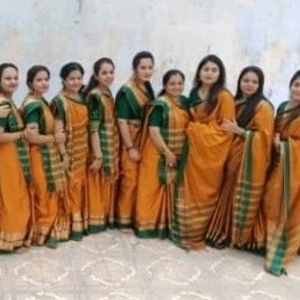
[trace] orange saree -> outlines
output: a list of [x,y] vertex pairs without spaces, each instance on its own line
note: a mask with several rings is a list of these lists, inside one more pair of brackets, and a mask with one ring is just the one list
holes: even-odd
[[[31,234],[31,205],[29,193],[29,189],[31,184],[31,174],[29,160],[28,145],[22,139],[17,141],[0,143],[0,252],[11,252],[17,248],[31,242],[28,239]],[[3,131],[8,133],[12,132],[16,132],[24,129],[24,124],[18,111],[12,101],[4,99],[0,99],[0,104],[11,108],[11,113],[6,117],[0,119],[0,127]]]
[[234,100],[230,93],[224,90],[219,93],[217,104],[213,111],[209,114],[206,112],[203,101],[197,99],[190,109],[192,119],[187,128],[187,136],[188,140],[184,150],[184,154],[180,168],[176,186],[175,199],[173,207],[173,212],[171,236],[173,241],[178,245],[186,249],[198,249],[205,246],[205,238],[211,217],[216,207],[221,186],[224,176],[224,165],[228,157],[232,141],[232,135],[223,131],[220,126],[224,118],[231,119],[235,119],[235,113]]
[[[256,107],[253,117],[247,125],[243,137],[239,136],[235,136],[229,152],[229,156],[226,162],[224,179],[216,209],[213,214],[207,234],[207,239],[216,246],[222,244],[232,242],[233,246],[252,248],[261,248],[264,244],[264,228],[263,223],[257,224],[262,221],[259,216],[259,211],[266,174],[271,158],[271,152],[273,128],[273,108],[268,102],[263,100]],[[245,106],[245,102],[237,102],[237,115],[240,115]],[[249,176],[245,179],[246,174]],[[254,232],[257,228],[257,233]]]
[[[266,220],[267,236],[267,251],[265,263],[265,269],[269,272],[278,276],[285,272],[285,265],[291,261],[296,255],[300,247],[300,154],[300,106],[291,108],[288,102],[284,102],[279,106],[276,121],[276,133],[279,133],[281,138],[280,153],[277,154],[273,162],[270,177],[267,183],[264,198],[264,216]],[[291,114],[295,114],[295,118],[291,121],[289,121]]]

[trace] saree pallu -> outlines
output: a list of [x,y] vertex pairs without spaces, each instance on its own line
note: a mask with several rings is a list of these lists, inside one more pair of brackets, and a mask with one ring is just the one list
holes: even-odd
[[[30,163],[32,171],[32,175],[34,191],[32,195],[34,207],[34,222],[33,243],[37,245],[41,245],[46,244],[51,247],[56,247],[59,240],[68,240],[69,228],[70,224],[65,192],[66,192],[66,177],[59,155],[58,150],[54,142],[50,143],[37,145],[32,143],[30,146]],[[28,117],[33,113],[38,112],[39,118],[38,123],[40,134],[45,135],[54,134],[54,118],[48,105],[44,99],[35,99],[29,94],[22,106],[22,114],[26,123]]]
[[[32,227],[30,194],[31,186],[31,172],[30,168],[28,146],[24,141],[19,140],[14,142],[0,143],[0,252],[11,252],[24,245],[29,246],[32,238]],[[20,115],[15,106],[11,101],[2,100],[0,105],[5,105],[10,107],[12,111],[6,118],[6,123],[5,132],[16,132],[24,129],[24,125]]]
[[[265,234],[263,220],[260,214],[260,209],[266,174],[271,158],[271,154],[273,131],[273,107],[266,101],[261,101],[256,108],[252,119],[246,127],[245,133],[243,137],[237,136],[234,138],[225,167],[225,174],[217,206],[210,223],[209,229],[207,233],[207,238],[211,244],[215,245],[232,243],[233,246],[244,247],[251,249],[258,249],[265,245]],[[237,111],[238,116],[241,113],[243,105]]]
[[280,153],[274,162],[270,177],[267,183],[264,199],[264,215],[266,219],[267,237],[267,251],[265,263],[265,269],[272,274],[279,276],[285,272],[285,265],[291,261],[298,253],[300,246],[300,173],[300,130],[300,112],[294,120],[289,123],[287,121],[289,115],[288,110],[285,108],[288,102],[284,102],[279,108],[287,111],[277,118],[277,131],[281,136],[281,144]]
[[[149,135],[148,135],[145,142],[142,153],[142,159],[140,164],[137,197],[135,231],[136,235],[141,238],[165,238],[169,236],[172,214],[172,207],[174,195],[174,187],[178,169],[167,166],[165,156],[158,151]],[[163,113],[163,125],[160,129],[160,133],[169,149],[180,159],[182,151],[186,138],[185,131],[189,120],[189,116],[187,110],[174,104],[165,96],[153,102],[153,106],[160,106]]]
[[67,137],[66,148],[70,161],[70,165],[68,173],[67,188],[67,200],[70,208],[71,220],[71,230],[70,239],[77,241],[81,240],[88,226],[88,211],[87,176],[88,142],[88,111],[86,106],[78,99],[73,99],[63,93],[62,93],[53,100],[54,109],[63,109],[65,118],[64,124]]
[[224,165],[227,160],[232,142],[232,135],[223,131],[220,126],[224,118],[232,120],[235,118],[235,109],[233,97],[226,91],[221,91],[218,96],[218,101],[216,106],[212,112],[208,114],[205,109],[202,100],[190,109],[192,120],[189,124],[186,131],[187,137],[187,142],[184,148],[176,184],[171,233],[171,237],[174,243],[183,248],[188,249],[200,249],[205,247],[205,238],[211,217],[216,207],[221,186],[224,176]]
[[[135,211],[137,187],[139,163],[131,160],[125,146],[121,141],[120,158],[120,172],[118,188],[116,219],[116,225],[121,228],[130,228],[133,226],[135,218]],[[150,97],[147,92],[138,87],[134,81],[129,81],[126,85],[121,88],[121,92],[126,98],[136,118],[128,120],[128,125],[131,137],[134,145],[137,149],[141,150],[141,146],[144,118],[146,115],[149,108],[148,102],[149,104]]]
[[115,210],[117,191],[117,182],[119,174],[119,151],[120,141],[114,105],[114,101],[110,93],[100,91],[99,89],[95,89],[90,94],[87,99],[90,115],[89,127],[91,132],[97,132],[99,136],[102,154],[102,166],[99,172],[95,173],[88,171],[88,201],[89,205],[88,222],[88,233],[94,233],[107,229],[107,226],[113,227],[115,223]]

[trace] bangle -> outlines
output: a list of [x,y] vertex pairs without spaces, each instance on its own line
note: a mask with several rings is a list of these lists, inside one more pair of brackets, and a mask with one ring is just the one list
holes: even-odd
[[131,146],[126,148],[127,152],[128,151],[132,149],[136,147],[133,145]]
[[67,157],[67,152],[65,152],[61,154],[61,156],[62,158]]
[[98,156],[94,156],[94,160],[100,161],[102,158],[102,156],[100,155]]
[[241,137],[245,137],[246,133],[246,130],[244,128],[240,134]]
[[18,140],[24,140],[24,138],[23,131],[18,132],[20,133]]

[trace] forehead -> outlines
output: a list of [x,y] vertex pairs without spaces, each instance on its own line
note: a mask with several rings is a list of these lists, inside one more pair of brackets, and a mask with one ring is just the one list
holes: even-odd
[[71,71],[67,77],[67,78],[76,77],[83,77],[82,72],[81,74],[80,70],[74,70],[72,71]]
[[178,74],[174,74],[169,78],[168,83],[173,82],[178,82],[178,81],[182,82],[183,80],[183,78]]
[[215,68],[219,69],[219,67],[215,62],[209,61],[205,63],[202,68]]
[[153,62],[151,58],[142,58],[139,62],[138,66],[149,66],[151,65],[152,67],[153,63]]
[[253,71],[248,71],[243,75],[243,79],[245,78],[254,80],[258,80],[258,75]]
[[38,71],[34,77],[37,78],[45,77],[49,77],[48,73],[44,70],[39,70],[41,71]]
[[293,84],[291,85],[300,84],[300,77],[297,77],[292,83]]
[[6,67],[8,68],[5,68],[2,74],[2,76],[15,76],[19,73],[18,72],[15,68],[11,67]]
[[112,64],[105,62],[101,65],[100,70],[104,71],[102,70],[113,70],[114,68],[114,66]]

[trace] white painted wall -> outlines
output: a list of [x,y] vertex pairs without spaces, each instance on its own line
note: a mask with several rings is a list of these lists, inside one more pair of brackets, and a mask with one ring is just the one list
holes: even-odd
[[136,0],[0,0],[0,62],[13,61],[19,66],[21,73],[21,84],[16,97],[19,103],[26,93],[25,78],[26,71],[32,64],[41,63],[49,66],[52,73],[52,85],[48,97],[52,97],[60,89],[60,81],[57,75],[62,64],[75,59],[82,63],[87,71],[86,80],[89,76],[94,61],[102,56],[110,56],[115,60],[117,67],[117,78],[113,89],[116,90],[131,72],[131,59],[137,51],[146,49],[152,51],[156,58],[156,72],[153,84],[158,91],[162,74],[169,68],[180,68],[187,76],[186,92],[188,92],[198,61],[208,53],[214,53],[220,56],[226,65],[228,77],[228,87],[234,92],[237,77],[241,68],[249,64],[256,64],[264,69],[266,77],[266,93],[275,104],[286,99],[288,95],[288,82],[293,72],[300,67],[300,1],[296,0]]

